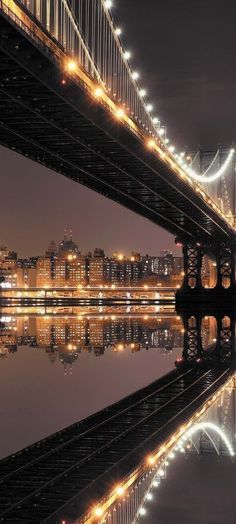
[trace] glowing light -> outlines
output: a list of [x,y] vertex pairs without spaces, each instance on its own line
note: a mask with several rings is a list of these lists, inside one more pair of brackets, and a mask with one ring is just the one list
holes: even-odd
[[159,123],[159,119],[156,117],[155,116],[152,120],[154,124],[154,125]]
[[112,6],[112,1],[110,0],[105,0],[104,5],[107,9],[110,9]]
[[175,150],[175,148],[172,144],[169,148],[169,150],[172,154]]
[[162,137],[165,133],[165,130],[163,127],[159,129],[159,133]]
[[96,508],[94,513],[96,517],[100,517],[102,516],[104,512],[103,508],[99,507]]
[[146,500],[151,501],[153,499],[153,495],[150,493],[149,492],[146,496]]
[[125,488],[122,486],[118,486],[116,490],[116,494],[119,496],[123,496],[123,495],[125,492]]
[[146,96],[147,92],[145,89],[141,89],[139,92],[139,93],[142,98]]
[[149,149],[153,149],[155,146],[155,141],[153,140],[149,140],[147,144],[147,146]]
[[95,89],[94,95],[98,98],[100,98],[104,93],[102,89],[102,88],[99,87]]
[[71,72],[75,72],[77,68],[77,63],[74,61],[72,60],[68,62],[67,67],[68,71]]
[[116,35],[120,36],[122,32],[121,28],[116,28],[115,32],[116,34]]
[[151,112],[153,108],[152,104],[147,104],[146,108],[148,112]]
[[122,108],[118,108],[116,114],[116,116],[120,119],[124,117],[125,115],[125,113],[123,109]]
[[124,58],[127,60],[129,60],[130,56],[131,58],[131,53],[129,51],[125,51],[124,54]]
[[136,71],[135,70],[132,74],[132,78],[135,80],[137,80],[139,77],[139,73]]
[[142,517],[143,516],[146,515],[146,511],[145,508],[140,508],[139,513]]
[[147,460],[149,465],[154,465],[155,463],[155,458],[153,456],[149,456]]

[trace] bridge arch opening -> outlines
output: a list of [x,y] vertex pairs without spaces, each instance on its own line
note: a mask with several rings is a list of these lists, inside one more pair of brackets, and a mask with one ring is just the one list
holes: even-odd
[[204,254],[202,258],[201,275],[202,282],[202,286],[206,289],[211,289],[215,288],[217,281],[217,267],[215,257],[214,259],[209,257],[208,255]]
[[213,316],[206,316],[202,318],[201,327],[201,332],[202,350],[207,353],[214,351],[216,345],[217,337],[217,322],[215,317]]

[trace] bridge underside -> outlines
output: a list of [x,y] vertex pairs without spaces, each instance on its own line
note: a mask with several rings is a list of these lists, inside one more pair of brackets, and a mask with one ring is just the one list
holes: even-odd
[[0,518],[2,523],[27,524],[58,524],[65,520],[69,524],[73,522],[85,522],[82,518],[100,500],[114,490],[114,486],[128,477],[141,464],[146,464],[147,456],[162,445],[200,409],[203,405],[228,379],[233,371],[228,368],[218,367],[214,369],[199,370],[195,368],[180,372],[174,371],[143,389],[96,414],[0,462]]
[[140,140],[111,115],[87,93],[84,88],[65,76],[64,72],[47,55],[49,49],[37,49],[32,40],[12,24],[4,15],[0,14],[0,143],[30,158],[67,177],[88,187],[152,221],[183,240],[211,242],[214,238],[227,241],[232,234],[226,223],[211,209],[198,193],[145,147]]

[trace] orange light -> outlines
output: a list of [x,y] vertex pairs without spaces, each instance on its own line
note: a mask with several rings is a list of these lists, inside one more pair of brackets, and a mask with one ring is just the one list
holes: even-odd
[[125,492],[125,488],[122,486],[118,486],[116,490],[116,494],[119,496],[122,496]]
[[116,116],[120,119],[124,117],[125,115],[125,113],[123,109],[122,108],[118,108],[116,114]]
[[155,463],[155,458],[153,456],[149,456],[147,460],[149,465],[154,465]]
[[94,512],[96,517],[100,517],[102,516],[104,512],[103,508],[99,507],[98,506],[95,510],[95,512]]
[[71,72],[75,72],[77,68],[77,65],[75,61],[72,60],[68,62],[67,67],[68,71]]
[[150,149],[154,149],[155,145],[155,141],[153,140],[149,140],[147,144],[147,147]]
[[104,93],[102,89],[103,88],[97,87],[94,92],[94,95],[98,98],[102,97],[102,96]]

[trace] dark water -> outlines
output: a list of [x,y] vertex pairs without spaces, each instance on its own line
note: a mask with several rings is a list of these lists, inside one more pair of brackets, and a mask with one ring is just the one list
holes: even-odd
[[[76,309],[41,311],[5,310],[0,316],[0,414],[1,420],[0,453],[1,458],[91,414],[155,380],[173,368],[176,360],[182,355],[184,340],[183,319],[168,307],[149,309]],[[185,456],[178,459],[152,500],[146,503],[147,514],[140,519],[147,523],[188,524],[210,523],[219,524],[233,524],[236,520],[234,516],[234,486],[236,479],[236,468],[230,457],[205,456]],[[216,320],[211,316],[204,319],[201,335],[206,350],[216,344]]]

